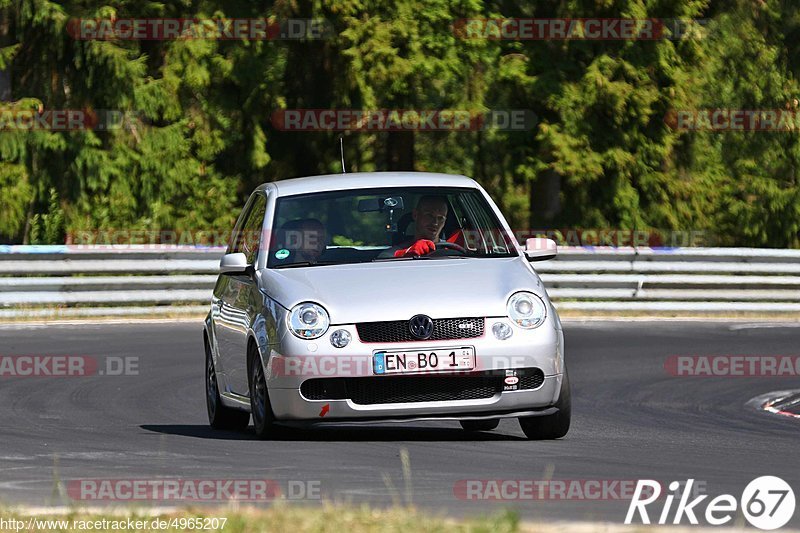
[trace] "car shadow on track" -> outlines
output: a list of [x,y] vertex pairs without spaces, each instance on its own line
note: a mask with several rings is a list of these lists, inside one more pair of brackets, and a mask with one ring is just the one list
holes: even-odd
[[[423,441],[428,442],[451,441],[506,441],[527,440],[523,437],[495,431],[489,432],[468,432],[458,428],[424,427],[410,425],[404,426],[359,427],[331,426],[309,429],[302,429],[283,427],[273,440],[280,441],[355,441],[359,442],[378,441]],[[215,430],[206,425],[170,424],[154,425],[140,425],[142,430],[163,434],[218,440],[258,440],[251,427],[243,432]]]

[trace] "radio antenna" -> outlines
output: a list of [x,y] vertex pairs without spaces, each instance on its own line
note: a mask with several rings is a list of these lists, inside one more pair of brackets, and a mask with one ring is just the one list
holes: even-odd
[[339,140],[340,142],[341,166],[342,164],[342,173],[346,173],[345,164],[344,154],[343,145],[343,136],[340,136]]

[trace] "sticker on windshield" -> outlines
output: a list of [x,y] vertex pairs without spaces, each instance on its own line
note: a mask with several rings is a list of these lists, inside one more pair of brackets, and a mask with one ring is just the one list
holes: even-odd
[[281,260],[285,259],[290,255],[290,251],[286,249],[281,249],[277,251],[274,254],[277,259]]

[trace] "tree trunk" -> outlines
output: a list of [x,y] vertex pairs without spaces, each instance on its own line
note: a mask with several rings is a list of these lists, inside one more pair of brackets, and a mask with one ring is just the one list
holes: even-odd
[[392,171],[413,171],[415,159],[414,156],[414,132],[410,131],[392,131],[387,134],[386,157],[386,169]]
[[[12,97],[11,84],[11,70],[10,66],[5,70],[0,70],[0,101],[11,101]],[[0,47],[4,47],[10,44],[8,36],[9,30],[10,9],[0,9]]]
[[561,183],[560,176],[554,171],[548,170],[539,174],[537,179],[531,184],[530,193],[531,210],[530,215],[531,229],[548,229],[561,211],[560,190]]

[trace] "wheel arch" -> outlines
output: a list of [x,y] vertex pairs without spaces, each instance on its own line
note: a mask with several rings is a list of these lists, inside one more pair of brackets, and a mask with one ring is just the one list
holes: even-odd
[[[254,354],[258,354],[266,376],[269,375],[268,368],[270,353],[270,345],[275,339],[276,335],[275,320],[271,312],[263,312],[256,315],[251,327],[248,329],[246,351],[246,357],[248,384],[252,379],[252,367]],[[270,310],[266,305],[265,309]]]
[[253,360],[256,354],[261,358],[261,364],[264,364],[263,358],[254,334],[251,332],[248,337],[246,352],[246,364],[248,383],[252,383],[252,376]]

